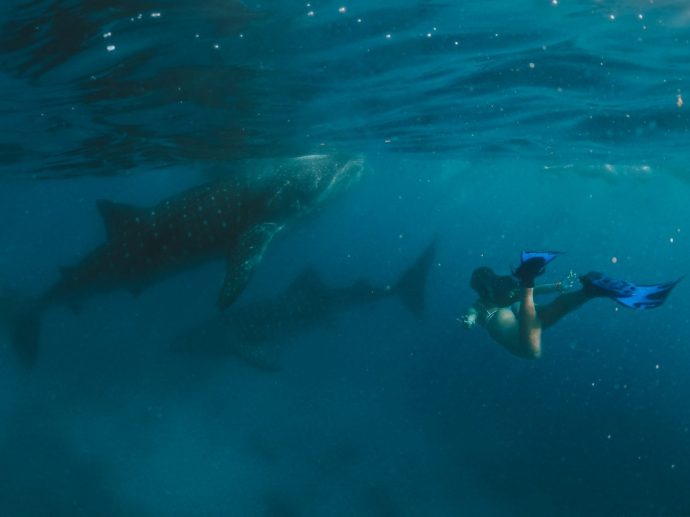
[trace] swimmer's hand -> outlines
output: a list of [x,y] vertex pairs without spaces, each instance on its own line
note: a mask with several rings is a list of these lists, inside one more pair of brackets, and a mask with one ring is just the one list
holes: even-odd
[[579,276],[571,269],[566,276],[557,284],[560,292],[564,293],[571,290],[575,285]]
[[472,328],[476,325],[476,314],[467,314],[461,317],[457,318],[457,321],[461,323],[464,327],[464,328],[468,330]]

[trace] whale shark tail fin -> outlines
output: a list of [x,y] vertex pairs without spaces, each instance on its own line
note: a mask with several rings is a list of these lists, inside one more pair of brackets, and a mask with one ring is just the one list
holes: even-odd
[[22,365],[28,368],[33,367],[37,361],[39,344],[40,324],[40,311],[37,305],[22,298],[13,292],[5,291],[0,294],[0,320],[5,328],[12,348]]
[[436,252],[436,239],[425,248],[425,249],[411,266],[403,272],[399,279],[393,287],[392,292],[400,297],[402,303],[415,317],[421,318],[425,311],[425,293],[427,280]]

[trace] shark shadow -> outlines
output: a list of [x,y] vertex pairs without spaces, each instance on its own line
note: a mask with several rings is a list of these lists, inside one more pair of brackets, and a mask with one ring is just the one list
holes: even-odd
[[273,298],[265,298],[241,306],[237,306],[202,323],[176,339],[172,346],[173,351],[199,357],[214,359],[232,356],[239,357],[255,368],[267,371],[280,370],[279,345],[314,328],[333,321],[338,314],[347,310],[391,297],[397,297],[413,316],[421,319],[425,308],[425,289],[429,271],[435,257],[436,243],[432,241],[413,264],[405,270],[393,285],[376,287],[366,279],[360,279],[347,286],[328,286],[314,268],[308,268],[298,275],[285,291]]

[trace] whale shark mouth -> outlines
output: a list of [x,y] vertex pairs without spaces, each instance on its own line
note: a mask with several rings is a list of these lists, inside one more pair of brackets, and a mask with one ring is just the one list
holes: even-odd
[[[361,156],[354,156],[356,157],[347,158],[342,165],[338,166],[336,170],[332,175],[328,183],[322,190],[318,200],[318,205],[327,199],[331,199],[343,193],[360,180],[364,170],[364,158]],[[323,178],[319,178],[320,182]]]
[[342,193],[361,178],[364,168],[364,157],[357,155],[351,155],[343,153],[317,154],[299,156],[289,159],[272,170],[266,171],[263,180],[269,179],[279,173],[280,182],[273,196],[275,200],[283,199],[285,195],[295,195],[299,198],[295,202],[303,209],[308,211],[317,207]]

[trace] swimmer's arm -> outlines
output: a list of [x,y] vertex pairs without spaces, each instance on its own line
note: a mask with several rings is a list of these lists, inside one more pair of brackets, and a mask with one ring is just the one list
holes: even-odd
[[556,283],[539,285],[534,287],[534,292],[533,290],[534,295],[550,294],[555,293],[559,293],[563,292],[563,287],[561,281]]

